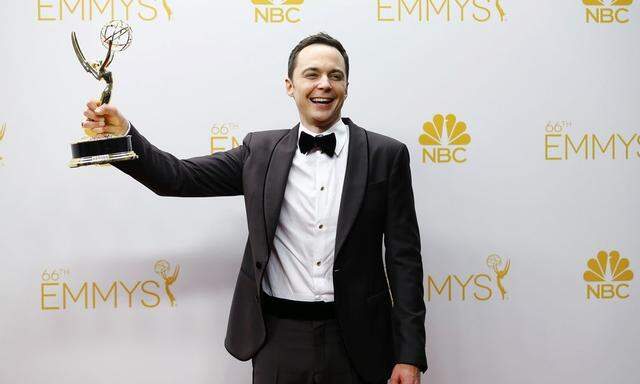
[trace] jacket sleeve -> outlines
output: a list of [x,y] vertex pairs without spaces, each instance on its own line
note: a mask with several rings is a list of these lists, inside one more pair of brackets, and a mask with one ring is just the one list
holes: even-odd
[[246,136],[241,146],[211,155],[197,157],[181,160],[168,153],[157,148],[148,141],[131,125],[129,133],[132,137],[132,146],[139,159],[113,163],[114,166],[132,177],[160,196],[195,197],[243,195],[242,175],[244,162],[248,156],[251,133]]
[[425,348],[425,312],[422,260],[420,250],[420,238],[414,203],[409,162],[409,154],[406,146],[402,144],[395,157],[388,181],[387,209],[384,238],[386,267],[393,301],[392,314],[392,322],[394,346],[394,351],[397,363],[411,364],[418,367],[423,373],[427,368]]

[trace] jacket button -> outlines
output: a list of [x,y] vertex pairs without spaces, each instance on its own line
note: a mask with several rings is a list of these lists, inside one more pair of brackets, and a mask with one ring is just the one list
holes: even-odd
[[262,267],[262,263],[258,261],[255,265],[256,265],[257,269],[261,269]]
[[341,270],[339,269],[334,269],[334,272],[338,272]]

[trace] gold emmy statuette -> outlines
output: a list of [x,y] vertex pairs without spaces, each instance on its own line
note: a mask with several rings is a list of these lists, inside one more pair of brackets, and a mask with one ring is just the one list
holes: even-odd
[[[118,161],[137,159],[138,157],[132,149],[131,136],[117,136],[110,134],[97,134],[89,129],[85,129],[86,137],[76,142],[71,144],[72,156],[69,166],[73,168],[88,165],[106,164]],[[129,25],[119,20],[114,20],[102,27],[100,38],[103,45],[107,50],[105,60],[89,63],[86,59],[80,48],[75,32],[71,34],[72,44],[77,57],[83,68],[99,81],[105,80],[106,86],[100,98],[100,105],[109,103],[113,87],[113,73],[107,69],[113,60],[115,52],[124,50],[130,46],[132,37],[132,31]]]

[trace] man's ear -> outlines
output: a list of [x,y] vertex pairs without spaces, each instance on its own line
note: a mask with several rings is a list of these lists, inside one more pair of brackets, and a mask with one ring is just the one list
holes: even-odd
[[294,89],[293,83],[288,77],[286,78],[285,79],[285,86],[288,96],[293,97]]
[[345,88],[345,97],[348,96],[348,91],[349,83],[347,80]]

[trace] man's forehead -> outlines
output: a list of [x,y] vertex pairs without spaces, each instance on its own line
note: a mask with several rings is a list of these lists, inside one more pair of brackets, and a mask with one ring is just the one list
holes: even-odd
[[345,64],[344,59],[340,53],[336,48],[322,44],[313,44],[306,47],[298,53],[297,61],[297,65],[302,71],[311,68],[324,68],[328,66],[333,67],[344,72],[345,70]]

